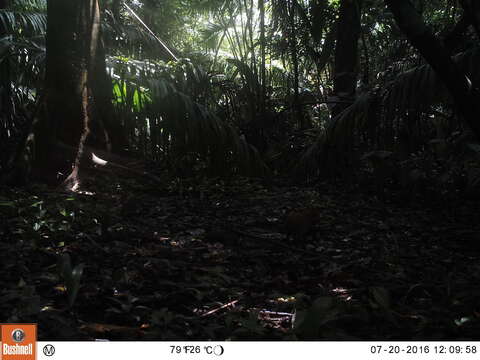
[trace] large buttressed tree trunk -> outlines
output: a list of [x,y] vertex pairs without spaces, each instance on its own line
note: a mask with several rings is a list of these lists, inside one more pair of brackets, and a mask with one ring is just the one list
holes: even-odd
[[[108,147],[109,139],[104,125],[107,121],[106,117],[111,116],[111,94],[105,70],[105,58],[100,36],[100,13],[98,0],[48,0],[47,49],[45,90],[46,96],[46,113],[36,130],[37,144],[37,164],[43,173],[47,173],[51,176],[60,172],[68,176],[69,183],[75,184],[84,145],[90,131],[90,126],[93,121],[97,139],[103,137],[108,140],[102,142]],[[58,147],[73,148],[77,151],[58,153]]]
[[355,95],[358,71],[358,43],[360,35],[361,0],[341,0],[337,28],[337,37],[335,50],[334,83],[333,98],[336,102],[332,109],[332,117],[335,117],[353,102]]

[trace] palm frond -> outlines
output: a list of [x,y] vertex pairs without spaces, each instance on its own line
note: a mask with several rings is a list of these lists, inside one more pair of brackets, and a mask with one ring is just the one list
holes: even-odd
[[131,112],[136,122],[132,126],[139,129],[143,126],[141,122],[148,122],[155,125],[155,129],[150,127],[147,136],[151,141],[155,141],[151,134],[159,134],[158,142],[153,148],[161,148],[161,152],[177,158],[193,153],[197,154],[212,167],[219,169],[233,168],[243,172],[266,172],[266,167],[260,158],[257,151],[241,137],[233,127],[220,119],[204,105],[199,103],[189,94],[185,92],[205,82],[206,74],[186,60],[174,65],[168,65],[148,62],[134,61],[122,61],[117,58],[110,58],[108,62],[116,74],[114,90],[117,104],[126,107],[126,113]]
[[6,34],[22,33],[22,36],[33,36],[44,35],[46,32],[47,22],[46,13],[35,13],[6,10],[0,10],[0,24]]
[[[433,104],[441,102],[452,102],[444,85],[429,65],[421,65],[405,72],[401,74],[393,81],[386,85],[386,93],[383,101],[388,116],[392,116],[396,113],[404,113],[410,109],[424,109]],[[480,81],[480,69],[477,64],[480,63],[480,48],[476,48],[467,52],[456,55],[454,60],[475,85]]]
[[367,92],[360,95],[354,103],[330,121],[324,132],[320,133],[315,142],[304,152],[295,168],[296,173],[312,176],[319,175],[318,172],[320,168],[330,171],[331,167],[341,163],[336,155],[344,156],[346,151],[352,150],[354,136],[357,130],[366,128],[367,124],[371,126],[376,126],[376,124],[368,124],[369,121],[375,121],[375,117],[370,117],[371,107],[377,99],[376,93],[371,92]]
[[[356,101],[330,122],[325,131],[319,134],[318,138],[305,152],[296,168],[299,173],[312,173],[318,174],[320,168],[328,168],[336,165],[338,161],[337,155],[343,157],[355,148],[354,139],[354,134],[373,129],[380,133],[386,122],[390,122],[395,118],[399,118],[412,111],[427,111],[433,105],[440,103],[451,103],[452,101],[445,87],[433,70],[429,65],[421,65],[398,75],[395,80],[386,83],[383,89],[377,89],[364,93],[357,97]],[[478,66],[480,59],[480,48],[476,48],[456,56],[454,60],[475,85],[480,82],[480,70]],[[383,113],[372,115],[375,105],[383,109]],[[375,144],[382,147],[386,142]],[[395,138],[395,134],[390,135]]]
[[237,59],[227,59],[227,62],[235,67],[237,70],[232,77],[233,79],[239,72],[245,80],[246,84],[252,93],[255,93],[256,89],[258,89],[260,85],[259,84],[258,79],[248,64]]

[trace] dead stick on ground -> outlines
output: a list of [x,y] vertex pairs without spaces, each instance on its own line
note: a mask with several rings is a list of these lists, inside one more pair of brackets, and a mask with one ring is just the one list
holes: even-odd
[[239,300],[235,300],[233,301],[223,305],[222,306],[209,311],[208,312],[201,315],[201,317],[205,317],[217,312],[220,310],[225,308],[231,306],[235,305]]

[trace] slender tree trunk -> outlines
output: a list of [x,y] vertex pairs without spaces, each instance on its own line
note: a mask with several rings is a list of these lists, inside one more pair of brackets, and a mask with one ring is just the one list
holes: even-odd
[[[238,58],[243,62],[247,61],[246,60],[246,56],[247,52],[246,50],[244,51],[242,44],[246,44],[242,39],[241,35],[238,33],[237,28],[236,26],[233,26],[233,31],[235,36],[234,38],[236,46],[238,50]],[[231,23],[235,23],[236,19],[236,17],[233,9],[229,7],[229,11],[230,21]],[[242,33],[243,31],[243,21],[242,23]]]
[[299,102],[299,67],[297,49],[297,36],[295,16],[295,0],[289,0],[289,33],[290,53],[293,69],[293,107],[295,115],[300,128],[304,128],[304,123]]
[[478,120],[478,114],[480,114],[480,94],[478,88],[474,85],[473,87],[470,80],[467,76],[455,63],[450,56],[449,52],[443,44],[430,30],[424,23],[422,18],[409,0],[400,1],[396,0],[384,0],[387,6],[393,14],[397,24],[402,31],[407,37],[413,46],[420,52],[446,86],[455,102],[462,117],[475,134],[477,138],[480,138],[480,123]]
[[265,7],[264,0],[258,0],[258,4],[260,15],[260,77],[261,91],[260,108],[262,119],[264,119],[265,115],[266,88],[266,51],[265,28]]
[[337,38],[335,52],[334,85],[333,97],[337,102],[332,108],[332,117],[336,116],[346,108],[353,102],[355,97],[358,69],[358,43],[360,35],[360,18],[361,14],[360,7],[360,0],[341,0],[337,30]]
[[[250,52],[250,59],[251,57],[250,66],[256,79],[258,79],[258,74],[257,61],[255,51],[255,44],[253,35],[254,29],[254,1],[250,0],[248,4],[245,0],[244,4],[247,17],[247,20],[245,26],[245,44],[248,45],[248,49],[247,53]],[[255,89],[255,91],[257,94],[259,89]]]

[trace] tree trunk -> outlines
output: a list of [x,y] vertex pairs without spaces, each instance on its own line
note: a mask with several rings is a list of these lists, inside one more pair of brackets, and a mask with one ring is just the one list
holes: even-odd
[[[72,187],[77,185],[80,162],[84,145],[89,133],[89,125],[93,107],[92,96],[91,78],[94,73],[99,40],[100,22],[100,14],[97,0],[68,1],[64,0],[48,0],[47,7],[48,20],[47,24],[46,89],[46,102],[47,116],[43,118],[36,130],[37,145],[37,165],[47,178],[57,173],[68,174],[68,182]],[[59,158],[55,147],[58,142],[78,149],[76,155],[65,158]]]
[[334,83],[333,97],[331,98],[336,102],[332,108],[332,117],[334,117],[344,110],[353,102],[355,97],[358,69],[358,43],[360,35],[360,17],[361,13],[359,0],[341,0],[337,30],[337,38],[335,50]]
[[261,88],[260,95],[261,93],[260,106],[260,111],[262,119],[266,118],[265,117],[265,112],[266,90],[266,50],[265,27],[265,7],[264,0],[258,0],[258,6],[260,14],[260,80]]
[[300,128],[304,128],[304,124],[301,109],[299,102],[299,67],[297,49],[297,36],[295,16],[295,0],[289,0],[289,38],[290,52],[293,69],[293,102],[292,107]]
[[396,0],[384,0],[387,6],[393,14],[397,24],[402,31],[407,37],[411,43],[422,55],[447,87],[464,120],[472,130],[478,139],[480,136],[480,123],[478,120],[478,114],[480,114],[480,95],[477,87],[472,86],[471,82],[464,72],[457,66],[450,56],[448,51],[442,43],[430,30],[424,23],[422,18],[409,0],[400,1]]

